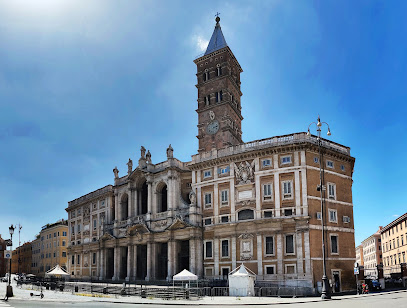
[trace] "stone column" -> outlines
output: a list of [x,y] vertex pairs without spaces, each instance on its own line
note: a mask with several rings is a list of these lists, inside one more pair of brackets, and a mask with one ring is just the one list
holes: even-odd
[[198,277],[203,277],[203,242],[201,238],[198,238],[196,241],[196,267],[197,271],[196,275],[198,275]]
[[150,181],[147,182],[148,186],[148,213],[150,213],[151,214],[153,210],[152,197],[152,182]]
[[[259,175],[255,175],[255,184],[256,202],[256,213],[255,217],[256,219],[260,219],[262,218],[261,207],[262,200],[261,197],[261,190],[262,188],[260,182],[260,177]],[[259,158],[255,159],[258,160],[258,159]]]
[[295,170],[294,175],[295,196],[295,204],[296,208],[295,215],[301,215],[301,196],[300,181],[300,177],[299,170]]
[[130,244],[127,248],[127,274],[126,281],[130,281],[132,276],[132,263],[133,265],[132,254],[133,248]]
[[297,271],[298,277],[302,277],[304,275],[303,264],[303,247],[302,242],[303,244],[302,238],[302,234],[303,233],[299,232],[297,233],[296,234],[296,246],[297,264]]
[[117,280],[119,279],[120,269],[121,258],[120,253],[120,248],[121,247],[118,246],[114,247],[114,273],[112,281],[113,280]]
[[257,260],[258,272],[258,276],[262,276],[263,274],[263,266],[262,262],[263,258],[262,247],[262,236],[261,234],[257,234]]
[[214,219],[214,223],[218,223],[219,215],[219,194],[218,183],[215,183],[214,185],[213,202],[213,207]]
[[236,235],[233,235],[231,239],[231,244],[232,262],[232,270],[234,270],[237,266],[237,254],[236,239]]
[[119,212],[120,212],[119,205],[119,194],[117,193],[115,193],[115,220],[116,220],[120,221]]
[[[275,202],[275,215],[276,217],[280,217],[281,216],[280,205],[280,190],[279,177],[279,173],[274,173],[274,184]],[[276,156],[278,155],[273,155]],[[278,162],[277,163],[278,165]]]
[[311,267],[310,248],[310,244],[309,231],[305,231],[304,234],[304,241],[305,267],[305,273],[307,276],[311,275]]
[[216,238],[214,240],[214,268],[215,274],[214,272],[215,277],[219,276],[220,275],[219,272],[219,240],[220,239]]
[[281,277],[284,275],[283,262],[283,246],[284,248],[283,241],[283,237],[281,233],[279,233],[276,235],[277,241],[277,275]]
[[105,279],[106,275],[105,274],[105,248],[101,248],[99,254],[99,261],[100,259],[99,266],[99,280],[101,280]]
[[148,281],[152,279],[152,244],[151,242],[147,242],[147,276],[145,278],[146,281]]
[[230,167],[229,165],[230,171],[230,176],[232,177],[230,180],[230,206],[231,212],[230,210],[231,215],[230,220],[231,222],[235,222],[236,221],[235,206],[235,182],[234,177],[235,173],[234,167],[234,163],[230,163]]
[[189,241],[189,252],[190,256],[189,269],[192,273],[196,274],[196,242],[195,237],[192,237]]
[[174,242],[173,240],[169,240],[167,244],[168,249],[167,253],[168,255],[167,274],[167,281],[170,281],[172,278],[174,274],[173,263],[174,257],[173,259],[174,247]]

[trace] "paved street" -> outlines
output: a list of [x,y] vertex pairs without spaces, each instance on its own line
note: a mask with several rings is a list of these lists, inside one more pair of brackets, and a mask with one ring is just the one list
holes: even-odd
[[[309,298],[287,298],[265,297],[261,298],[253,297],[238,298],[234,297],[206,297],[200,300],[193,301],[183,300],[178,300],[172,301],[156,299],[143,299],[139,297],[114,296],[98,297],[92,297],[87,294],[74,294],[67,292],[63,292],[44,290],[44,299],[35,296],[31,297],[29,293],[40,294],[36,291],[17,288],[14,284],[14,294],[16,295],[7,302],[0,301],[0,308],[5,307],[58,307],[62,308],[67,307],[109,307],[113,306],[124,307],[143,307],[147,306],[152,308],[157,307],[178,307],[181,305],[186,307],[197,306],[237,306],[241,305],[250,306],[261,306],[284,304],[290,304],[290,307],[300,307],[304,308],[313,307],[354,307],[360,308],[364,307],[375,308],[379,308],[405,307],[407,302],[407,290],[379,293],[364,295],[338,296],[329,301],[323,301],[318,298],[313,297]],[[6,284],[0,282],[0,299],[5,294]]]

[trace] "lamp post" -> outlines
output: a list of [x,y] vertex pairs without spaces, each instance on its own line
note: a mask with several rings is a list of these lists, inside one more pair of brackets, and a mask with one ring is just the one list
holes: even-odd
[[324,185],[324,175],[323,156],[323,152],[321,148],[322,144],[321,135],[321,130],[322,124],[326,124],[328,128],[327,135],[330,136],[331,134],[329,126],[326,122],[321,122],[318,115],[317,123],[313,122],[309,125],[308,129],[307,136],[311,136],[310,129],[311,125],[315,124],[317,129],[317,139],[319,155],[320,184],[316,189],[320,191],[321,201],[321,213],[322,235],[322,251],[323,265],[322,288],[322,292],[321,299],[331,299],[331,292],[326,273],[326,256],[325,241],[326,243],[325,236],[325,192],[326,188]]
[[21,261],[20,256],[21,245],[20,238],[20,234],[22,227],[19,222],[18,228],[19,236],[19,240],[18,255],[18,275],[20,275],[20,265]]
[[[11,270],[12,260],[10,257],[9,266],[9,285],[7,286],[6,297],[13,297],[13,292],[11,284]],[[9,228],[9,232],[11,237],[11,243],[10,248],[12,251],[12,237],[15,229],[13,225],[12,224]]]

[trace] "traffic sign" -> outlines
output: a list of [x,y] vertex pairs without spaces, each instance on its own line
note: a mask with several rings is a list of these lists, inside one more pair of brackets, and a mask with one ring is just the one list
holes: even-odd
[[355,267],[354,270],[354,275],[358,275],[359,273],[359,267]]
[[4,258],[7,259],[11,259],[12,257],[12,251],[10,250],[5,250],[4,253]]

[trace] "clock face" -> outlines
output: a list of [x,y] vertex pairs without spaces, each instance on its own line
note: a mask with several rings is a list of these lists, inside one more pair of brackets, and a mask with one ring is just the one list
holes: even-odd
[[219,129],[219,122],[216,120],[215,120],[211,122],[207,125],[207,133],[210,134],[215,134]]

